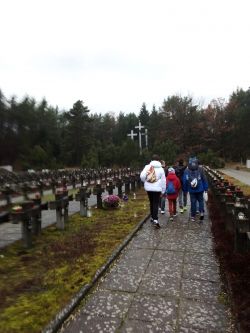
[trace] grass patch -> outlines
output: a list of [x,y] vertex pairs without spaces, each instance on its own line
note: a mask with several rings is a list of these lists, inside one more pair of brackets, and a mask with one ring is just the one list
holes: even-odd
[[54,225],[42,230],[42,234],[34,240],[34,246],[30,249],[24,249],[20,240],[0,251],[0,322],[1,332],[8,333],[31,333],[40,332],[54,317],[59,310],[64,307],[83,285],[90,282],[98,268],[103,265],[114,250],[144,217],[148,212],[148,201],[145,191],[142,189],[137,192],[137,200],[130,199],[117,210],[102,210],[92,209],[92,216],[88,218],[75,214],[70,217],[64,231],[58,231]]

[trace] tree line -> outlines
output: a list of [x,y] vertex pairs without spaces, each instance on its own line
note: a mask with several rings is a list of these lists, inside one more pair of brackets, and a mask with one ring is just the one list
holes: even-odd
[[[144,102],[137,115],[133,113],[125,114],[121,111],[117,116],[111,113],[101,114],[92,114],[89,108],[80,100],[76,101],[70,110],[59,111],[57,107],[50,106],[45,98],[40,102],[26,95],[19,103],[14,96],[8,101],[0,89],[0,165],[13,165],[16,170],[36,169],[40,170],[45,168],[52,169],[71,167],[95,168],[100,166],[111,167],[137,166],[148,160],[153,153],[159,154],[167,163],[171,164],[178,158],[186,158],[191,154],[196,154],[202,162],[218,168],[223,165],[223,161],[244,161],[250,157],[250,87],[248,90],[238,89],[232,93],[227,103],[222,99],[212,100],[208,106],[204,108],[194,103],[192,97],[175,95],[167,97],[158,109],[154,106],[150,111]],[[132,140],[127,134],[138,125],[139,121],[148,131],[148,148],[145,144],[145,134],[142,138],[142,150],[140,154],[138,142],[138,135]]]

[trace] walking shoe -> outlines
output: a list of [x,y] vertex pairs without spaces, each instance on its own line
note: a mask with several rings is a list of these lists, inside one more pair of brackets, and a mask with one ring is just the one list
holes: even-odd
[[151,224],[152,223],[154,222],[154,221],[152,217],[150,219]]
[[196,214],[197,215],[201,214],[200,213],[197,209]]
[[169,220],[172,221],[173,221],[173,216],[170,216]]
[[156,228],[160,228],[161,227],[158,221],[156,219],[155,221],[154,219],[153,224]]
[[199,219],[201,222],[204,218],[204,213],[201,213]]
[[184,211],[187,211],[187,206],[184,206]]
[[180,208],[180,213],[183,213],[184,211],[184,209],[182,208]]
[[165,211],[163,210],[161,210],[161,214],[165,214]]
[[175,217],[179,214],[176,213],[172,216]]
[[195,217],[191,217],[191,222],[195,222]]

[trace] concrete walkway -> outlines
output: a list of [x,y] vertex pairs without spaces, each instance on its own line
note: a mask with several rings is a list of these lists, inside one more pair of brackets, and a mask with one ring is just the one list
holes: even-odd
[[63,327],[60,332],[66,333],[105,332],[119,332],[152,333],[156,332],[195,333],[217,333],[234,332],[230,329],[229,310],[218,300],[221,292],[221,285],[218,264],[213,253],[213,243],[210,230],[210,222],[207,215],[202,225],[197,222],[190,222],[188,218],[189,212],[177,216],[173,222],[168,221],[166,215],[158,214],[162,229],[155,229],[148,220],[139,231],[112,266],[93,291]]
[[228,169],[224,168],[226,169],[220,169],[221,172],[240,181],[245,184],[249,185],[250,187],[250,172],[246,171],[232,169]]

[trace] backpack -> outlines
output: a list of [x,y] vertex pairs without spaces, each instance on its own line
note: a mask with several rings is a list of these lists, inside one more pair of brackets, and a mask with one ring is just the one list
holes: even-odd
[[153,183],[156,182],[156,175],[155,170],[153,166],[150,166],[149,170],[146,177],[147,182]]
[[188,167],[187,174],[187,179],[191,188],[194,189],[198,187],[199,187],[200,182],[202,181],[201,177],[201,173],[199,169],[199,168],[195,170],[190,170]]
[[176,194],[176,191],[174,186],[174,182],[171,180],[169,180],[167,184],[165,194],[169,195],[172,194]]

